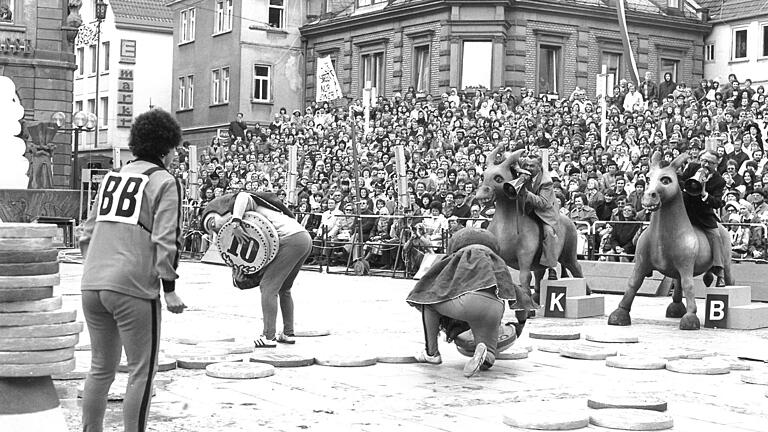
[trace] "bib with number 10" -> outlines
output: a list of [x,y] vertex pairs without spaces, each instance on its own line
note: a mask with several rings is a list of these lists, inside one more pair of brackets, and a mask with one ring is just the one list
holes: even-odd
[[272,261],[277,254],[279,246],[278,234],[273,225],[263,216],[255,212],[246,212],[242,220],[242,226],[249,240],[245,243],[241,242],[232,235],[235,224],[230,221],[223,225],[218,234],[217,243],[218,248],[224,262],[229,266],[238,268],[247,274],[256,273]]

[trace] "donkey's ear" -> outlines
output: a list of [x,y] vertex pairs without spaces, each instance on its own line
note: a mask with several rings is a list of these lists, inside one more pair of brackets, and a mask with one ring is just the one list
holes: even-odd
[[662,156],[661,152],[657,151],[655,151],[652,155],[650,162],[650,166],[659,166],[661,159],[662,161]]
[[681,167],[685,165],[689,158],[689,156],[688,152],[683,152],[676,158],[672,161],[670,165],[676,170]]

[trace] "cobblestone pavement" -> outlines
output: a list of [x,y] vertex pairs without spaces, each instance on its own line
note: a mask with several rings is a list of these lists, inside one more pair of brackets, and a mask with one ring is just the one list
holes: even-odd
[[[149,430],[156,431],[498,431],[518,430],[503,424],[503,416],[514,410],[517,402],[547,401],[547,406],[571,405],[587,411],[586,400],[591,394],[609,391],[639,391],[652,393],[667,400],[675,431],[766,431],[768,415],[768,386],[744,384],[740,372],[711,376],[679,374],[664,370],[641,371],[610,368],[603,361],[573,360],[535,349],[546,341],[528,339],[526,330],[554,326],[572,326],[587,331],[606,327],[606,317],[576,320],[537,318],[531,320],[517,345],[534,347],[527,360],[498,361],[492,369],[467,380],[461,374],[466,357],[441,340],[442,365],[406,364],[385,364],[356,368],[321,367],[279,368],[273,377],[244,381],[209,378],[202,370],[178,370],[158,373]],[[419,314],[404,301],[414,281],[375,277],[361,277],[301,272],[294,287],[297,330],[331,330],[331,337],[300,338],[294,347],[279,346],[275,351],[305,353],[313,356],[336,352],[377,356],[396,353],[409,356],[421,348],[423,337]],[[178,350],[180,338],[213,339],[231,337],[248,342],[262,331],[258,292],[240,291],[231,286],[229,268],[188,262],[181,265],[178,292],[190,308],[179,316],[164,312],[162,351]],[[762,349],[768,357],[768,329],[749,331],[703,329],[687,333],[677,329],[677,321],[663,318],[668,299],[640,297],[636,298],[631,330],[640,336],[640,343],[617,348],[621,350],[663,349],[680,346],[731,355]],[[62,263],[60,293],[64,295],[65,307],[80,309],[79,282],[83,266]],[[80,430],[80,405],[75,393],[80,381],[56,381],[70,431]],[[121,403],[109,402],[106,431],[121,431]],[[78,368],[88,368],[89,352],[78,352]],[[618,304],[619,296],[606,296],[607,314]],[[764,364],[752,363],[753,370],[768,371]],[[88,335],[83,333],[80,344],[88,343]],[[703,323],[703,301],[698,300]],[[586,430],[609,430],[591,426]]]

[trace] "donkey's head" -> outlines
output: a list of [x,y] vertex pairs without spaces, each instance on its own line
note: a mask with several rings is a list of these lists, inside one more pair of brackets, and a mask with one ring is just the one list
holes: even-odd
[[483,174],[483,183],[478,189],[476,196],[478,200],[493,200],[499,197],[507,197],[504,191],[504,185],[514,181],[518,178],[516,170],[520,158],[524,150],[519,150],[509,154],[503,161],[497,163],[497,157],[503,148],[502,146],[498,146],[489,152],[486,158],[487,166]]
[[674,199],[682,192],[678,181],[677,170],[684,165],[688,158],[688,154],[684,153],[679,156],[670,163],[663,161],[660,152],[656,152],[652,155],[648,177],[648,184],[646,188],[641,201],[643,208],[647,211],[652,212],[657,210],[666,203]]

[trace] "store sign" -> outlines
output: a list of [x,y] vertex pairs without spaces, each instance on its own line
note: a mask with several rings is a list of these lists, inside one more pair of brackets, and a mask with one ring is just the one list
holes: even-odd
[[118,78],[117,121],[117,128],[131,128],[133,117],[133,99],[134,77],[134,71],[131,69],[120,69]]
[[120,52],[120,58],[119,62],[125,64],[135,64],[136,60],[136,40],[131,40],[121,39]]

